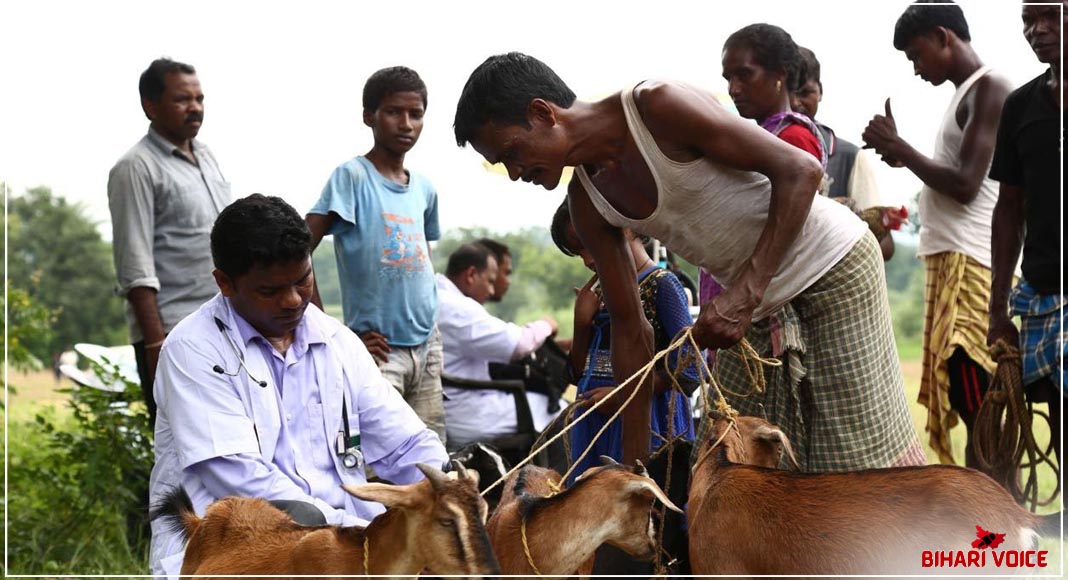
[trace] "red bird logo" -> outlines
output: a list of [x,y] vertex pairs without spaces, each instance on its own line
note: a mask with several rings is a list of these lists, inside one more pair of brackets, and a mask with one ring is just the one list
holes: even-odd
[[972,547],[976,549],[982,549],[989,548],[993,549],[998,547],[1004,540],[1005,534],[992,533],[982,529],[978,524],[976,527],[976,537],[978,538],[971,543]]

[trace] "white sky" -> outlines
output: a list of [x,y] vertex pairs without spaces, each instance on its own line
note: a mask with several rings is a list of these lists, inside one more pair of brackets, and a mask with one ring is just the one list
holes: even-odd
[[[206,116],[200,138],[214,150],[236,198],[255,192],[281,195],[302,213],[311,207],[334,166],[371,148],[371,133],[361,122],[360,99],[365,78],[379,68],[402,63],[419,71],[430,89],[425,129],[407,164],[437,184],[442,228],[482,225],[502,232],[529,225],[546,226],[565,189],[550,192],[485,171],[476,152],[456,148],[451,127],[458,95],[471,70],[491,54],[519,49],[547,62],[583,99],[597,98],[644,78],[678,79],[725,93],[718,58],[729,33],[752,22],[768,22],[785,27],[799,44],[813,49],[821,61],[825,97],[817,117],[856,144],[865,125],[890,96],[901,134],[929,154],[939,122],[953,91],[950,83],[936,89],[913,76],[910,63],[892,45],[893,24],[909,2],[844,0],[706,2],[666,0],[636,2],[579,1],[379,2],[123,1],[113,0],[78,2],[6,0],[0,7],[0,176],[16,194],[41,183],[71,200],[84,203],[109,239],[106,184],[109,168],[147,129],[137,93],[137,77],[153,58],[164,55],[196,65],[206,96]],[[979,56],[1020,85],[1044,70],[1023,39],[1017,0],[961,0]],[[892,170],[877,162],[880,188],[886,203],[905,203],[920,187],[907,170]]]

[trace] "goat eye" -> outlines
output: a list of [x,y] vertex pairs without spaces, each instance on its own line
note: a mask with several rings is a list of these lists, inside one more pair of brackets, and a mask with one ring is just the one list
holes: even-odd
[[452,527],[455,525],[453,521],[449,519],[438,519],[438,524],[444,527]]

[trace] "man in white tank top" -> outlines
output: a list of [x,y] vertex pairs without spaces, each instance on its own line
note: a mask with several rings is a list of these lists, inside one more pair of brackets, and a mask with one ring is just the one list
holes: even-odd
[[933,158],[920,153],[897,134],[888,98],[885,115],[876,115],[862,135],[867,147],[874,148],[889,165],[906,167],[925,183],[919,197],[921,224],[918,256],[926,261],[926,277],[923,370],[919,400],[927,407],[930,444],[944,463],[954,463],[949,432],[961,417],[969,433],[964,456],[969,467],[977,467],[971,436],[976,413],[996,364],[990,358],[985,338],[989,317],[988,309],[991,272],[990,242],[992,213],[997,200],[998,184],[987,177],[996,142],[999,114],[1012,85],[984,65],[970,43],[970,33],[961,8],[953,3],[912,4],[900,17],[895,28],[894,45],[913,63],[915,74],[937,87],[948,80],[957,88],[937,134]]
[[[769,420],[800,419],[784,429],[798,447],[812,452],[804,466],[811,470],[834,471],[924,462],[908,413],[890,321],[882,261],[875,238],[849,208],[816,194],[823,172],[816,159],[722,107],[710,91],[671,82],[641,82],[598,102],[582,102],[546,64],[520,52],[491,56],[470,75],[459,100],[454,128],[458,145],[470,143],[489,163],[503,163],[511,177],[555,189],[566,166],[577,168],[567,190],[574,228],[594,259],[611,319],[612,367],[621,384],[653,358],[652,331],[643,314],[634,269],[622,235],[623,227],[658,238],[691,263],[702,265],[727,288],[702,309],[692,333],[701,348],[729,349],[744,337],[762,354],[791,360],[790,372],[774,372],[761,401],[766,400]],[[640,388],[623,412],[623,460],[630,462],[648,455],[651,388]],[[742,412],[760,414],[758,409],[730,400]],[[727,382],[726,387],[742,390],[748,385]],[[803,399],[804,410],[791,405]]]

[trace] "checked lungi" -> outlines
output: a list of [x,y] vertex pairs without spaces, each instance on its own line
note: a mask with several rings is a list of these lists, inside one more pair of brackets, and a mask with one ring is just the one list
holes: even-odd
[[[930,447],[938,454],[940,463],[954,464],[950,431],[959,421],[958,415],[951,407],[948,362],[958,347],[962,348],[970,359],[992,375],[997,368],[990,356],[986,341],[989,324],[989,306],[991,283],[991,270],[965,254],[954,252],[944,252],[924,257],[926,268],[925,295],[925,320],[923,336],[923,366],[918,402],[927,408],[927,429]],[[976,410],[983,399],[976,380],[963,381],[966,399],[973,400]]]
[[1020,332],[1020,349],[1022,358],[1023,381],[1025,386],[1048,376],[1055,386],[1059,386],[1063,396],[1068,396],[1068,381],[1062,367],[1062,362],[1068,352],[1068,334],[1065,330],[1068,325],[1068,312],[1064,295],[1059,294],[1047,295],[1040,294],[1025,280],[1014,288],[1010,297],[1012,313],[1021,317]]
[[767,382],[765,393],[751,392],[751,383],[736,347],[718,353],[714,375],[729,404],[744,415],[763,417],[781,428],[789,438],[803,472],[830,472],[926,463],[910,417],[891,323],[883,262],[879,246],[872,234],[868,231],[830,271],[770,317],[752,324],[745,337],[761,356],[778,358],[783,366],[762,368]]

